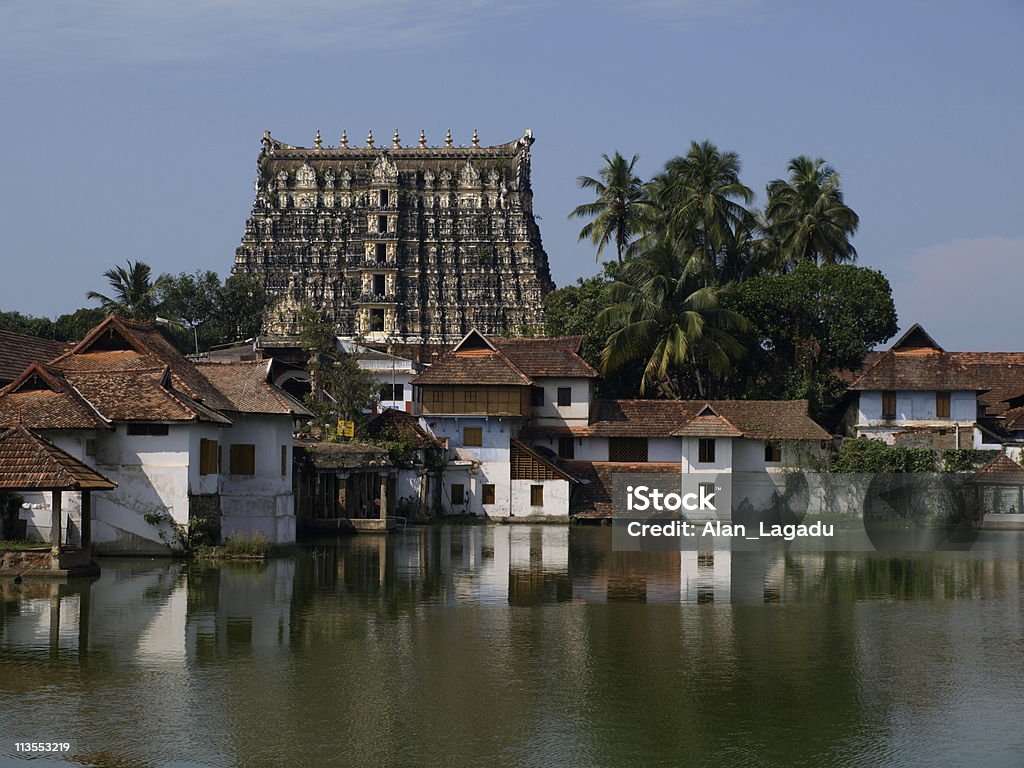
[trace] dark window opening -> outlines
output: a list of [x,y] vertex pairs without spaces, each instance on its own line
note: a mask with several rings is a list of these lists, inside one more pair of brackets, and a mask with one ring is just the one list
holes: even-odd
[[388,233],[388,219],[386,215],[381,215],[377,217],[377,231],[380,233]]
[[169,433],[169,425],[165,424],[141,423],[129,423],[127,426],[127,434],[134,436],[167,436]]
[[950,418],[950,411],[951,393],[948,391],[940,391],[936,393],[936,416],[939,418]]
[[781,462],[782,458],[781,444],[775,441],[765,441],[765,462]]
[[536,507],[542,507],[544,504],[544,485],[531,485],[530,489],[531,491],[531,506]]
[[648,462],[648,439],[641,437],[610,437],[609,442],[609,462]]
[[255,475],[255,445],[251,444],[234,444],[230,446],[229,459],[229,473],[233,475]]
[[482,489],[482,503],[485,505],[491,505],[495,504],[495,484],[483,484]]
[[385,313],[383,309],[370,309],[369,330],[372,332],[382,332],[385,328]]
[[389,205],[389,190],[380,190],[379,195],[380,206],[385,207]]
[[882,418],[885,420],[892,420],[896,418],[896,393],[891,391],[882,393]]
[[384,295],[386,292],[386,282],[385,275],[381,274],[374,274],[372,277],[372,293],[376,295]]
[[560,437],[558,440],[558,458],[570,460],[574,458],[575,439],[572,437]]
[[559,387],[557,390],[557,406],[569,406],[572,402],[572,391],[570,387]]
[[387,256],[386,244],[382,243],[377,243],[375,246],[375,255],[377,263],[382,263],[386,262]]
[[698,462],[703,463],[713,463],[715,460],[715,445],[716,441],[712,438],[699,438]]
[[463,484],[451,484],[451,501],[452,505],[461,505],[465,503],[465,488]]
[[537,387],[535,386],[531,388],[531,405],[535,407],[540,407],[544,405],[544,391],[543,387]]

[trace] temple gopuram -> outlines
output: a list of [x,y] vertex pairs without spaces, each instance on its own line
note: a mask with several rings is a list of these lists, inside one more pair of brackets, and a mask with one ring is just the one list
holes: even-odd
[[318,131],[313,148],[295,147],[263,134],[253,205],[232,271],[256,276],[279,301],[270,316],[268,332],[289,335],[297,332],[297,316],[304,306],[313,308],[334,325],[338,334],[388,346],[441,348],[452,345],[474,326],[487,335],[543,334],[543,297],[554,287],[532,207],[530,164],[531,131],[510,143],[481,147],[475,130],[470,147],[454,147],[450,130],[442,146],[429,146],[421,130],[417,146],[403,146],[397,129],[389,146],[377,147],[371,131],[364,147],[351,147],[344,131],[337,147],[324,146]]

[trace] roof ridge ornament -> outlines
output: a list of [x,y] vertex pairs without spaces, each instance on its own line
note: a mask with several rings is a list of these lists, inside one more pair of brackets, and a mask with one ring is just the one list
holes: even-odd
[[317,129],[314,142],[315,149],[319,151],[323,149],[322,139],[320,130]]
[[474,128],[472,139],[472,146],[474,149],[478,149],[480,145],[478,133],[476,128]]
[[349,143],[347,135],[347,131],[343,129],[341,136],[339,147],[345,149],[349,149]]
[[420,149],[426,149],[426,140],[425,131],[421,129],[419,136],[418,143]]
[[396,127],[393,136],[393,142],[392,147],[397,149],[401,147],[399,131]]
[[372,128],[368,133],[366,143],[366,148],[374,148],[374,140]]
[[451,148],[453,143],[452,134],[449,128],[446,133],[445,142],[445,148]]

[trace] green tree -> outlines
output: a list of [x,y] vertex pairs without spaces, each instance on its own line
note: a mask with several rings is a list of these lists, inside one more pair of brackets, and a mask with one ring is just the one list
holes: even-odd
[[819,267],[810,262],[802,262],[789,274],[763,274],[744,281],[725,297],[724,304],[749,320],[750,325],[740,338],[748,352],[741,362],[731,382],[731,395],[754,398],[809,398],[815,416],[827,422],[834,414],[832,410],[846,389],[836,372],[857,367],[872,348],[892,337],[897,329],[897,317],[888,281],[880,272],[851,265]]
[[16,311],[0,311],[0,329],[35,337],[49,339],[56,338],[52,322],[49,318],[26,315]]
[[[706,283],[723,282],[718,274],[727,253],[732,250],[731,261],[736,262],[738,253],[743,253],[754,225],[754,217],[746,207],[753,199],[753,191],[740,181],[740,157],[734,152],[721,150],[709,141],[692,141],[687,155],[668,160],[663,173],[656,176],[647,187],[649,196],[657,212],[650,236],[643,245],[650,245],[652,241],[673,241],[683,248],[687,256],[698,259]],[[739,271],[733,262],[730,271]]]
[[844,201],[838,172],[821,158],[815,159],[802,155],[791,160],[788,167],[789,178],[773,180],[767,187],[768,201],[765,211],[765,222],[768,233],[775,243],[783,267],[790,267],[798,262],[807,261],[824,264],[836,264],[855,261],[858,254],[849,239],[859,227],[859,217]]
[[176,276],[168,275],[160,287],[160,300],[161,312],[175,324],[170,327],[171,338],[179,349],[190,352],[208,348],[221,341],[221,331],[210,322],[218,315],[222,299],[222,289],[219,276],[215,272],[199,270],[193,274],[181,273]]
[[[643,361],[644,366],[639,385],[641,394],[656,386],[666,395],[679,398],[695,392],[702,398],[711,397],[715,379],[727,377],[744,350],[732,333],[746,329],[748,323],[740,314],[721,305],[722,288],[703,283],[696,262],[682,250],[667,242],[663,242],[627,262],[606,291],[608,305],[598,318],[605,329],[612,329],[602,352],[602,372],[610,373],[633,361]],[[691,386],[685,373],[693,376],[695,387]]]
[[579,240],[588,239],[597,246],[596,256],[598,259],[609,242],[614,244],[618,261],[621,264],[630,243],[644,228],[648,216],[645,201],[644,184],[634,171],[638,158],[635,154],[628,162],[617,150],[612,157],[601,155],[605,163],[598,173],[598,178],[580,176],[577,181],[581,188],[594,190],[597,200],[576,207],[570,214],[570,218],[591,219],[579,232]]
[[153,321],[159,313],[159,292],[167,281],[169,276],[163,275],[153,280],[150,266],[140,261],[133,262],[129,260],[126,267],[118,266],[107,270],[104,275],[113,292],[113,297],[94,291],[87,291],[86,298],[101,302],[101,309],[108,314],[115,314],[132,319]]
[[82,308],[70,313],[66,313],[57,317],[53,324],[54,338],[64,341],[77,341],[82,339],[95,327],[105,319],[106,314],[101,308],[92,307],[88,308]]
[[306,396],[306,403],[314,415],[309,423],[314,433],[326,440],[337,439],[336,425],[339,420],[350,420],[359,423],[365,421],[366,412],[375,405],[379,396],[379,383],[368,373],[359,367],[356,360],[339,352],[333,328],[311,309],[305,307],[298,317],[300,342],[310,355],[308,364],[312,382],[312,392]]
[[229,277],[222,287],[218,309],[215,315],[215,320],[222,343],[253,338],[262,334],[267,313],[275,301],[260,281],[251,275],[236,274]]

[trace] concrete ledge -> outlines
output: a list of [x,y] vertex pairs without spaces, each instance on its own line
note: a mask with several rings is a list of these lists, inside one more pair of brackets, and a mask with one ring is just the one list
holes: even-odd
[[567,524],[571,521],[569,515],[527,515],[525,516],[511,516],[493,517],[487,518],[492,522],[500,524]]
[[49,579],[99,575],[100,571],[88,552],[77,550],[63,550],[55,557],[50,547],[13,550],[0,550],[0,577],[45,578]]
[[982,530],[1002,530],[1015,531],[1024,530],[1024,514],[986,514],[983,518],[981,526]]

